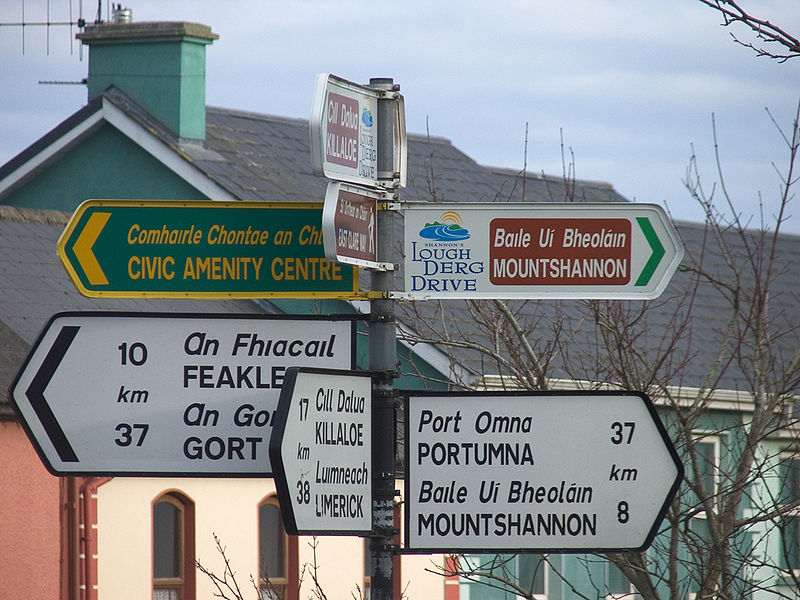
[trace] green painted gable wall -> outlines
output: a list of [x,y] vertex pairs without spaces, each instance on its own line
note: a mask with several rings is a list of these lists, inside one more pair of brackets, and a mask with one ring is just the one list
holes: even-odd
[[110,125],[104,124],[96,132],[68,151],[29,182],[8,196],[2,203],[12,206],[72,212],[79,204],[88,199],[161,199],[208,200],[206,196],[180,178],[156,159]]

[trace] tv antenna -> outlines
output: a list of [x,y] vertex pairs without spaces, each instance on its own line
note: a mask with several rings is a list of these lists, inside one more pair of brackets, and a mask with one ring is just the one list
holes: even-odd
[[[68,20],[51,20],[51,0],[45,0],[45,21],[31,21],[26,18],[26,0],[20,0],[21,18],[19,22],[0,22],[0,27],[20,27],[22,32],[22,52],[23,56],[26,50],[25,33],[27,27],[44,27],[46,31],[46,47],[47,55],[50,56],[50,31],[52,27],[68,26],[70,30],[70,54],[73,54],[73,47],[74,37],[71,32],[75,26],[79,31],[83,30],[87,22],[83,15],[83,0],[77,0],[78,16],[74,19],[73,8],[73,0],[66,0],[68,7]],[[122,4],[112,4],[110,10],[108,0],[106,0],[106,14],[113,14],[115,21],[124,22],[130,22],[130,9],[122,9]],[[93,24],[102,24],[102,8],[103,0],[97,0],[97,7]],[[79,60],[83,59],[82,44],[79,44]]]

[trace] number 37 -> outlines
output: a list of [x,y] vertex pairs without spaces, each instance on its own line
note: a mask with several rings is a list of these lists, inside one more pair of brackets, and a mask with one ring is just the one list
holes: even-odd
[[623,443],[627,444],[631,444],[635,428],[635,422],[615,422],[610,425],[613,432],[613,434],[610,439],[613,444],[618,445]]
[[[141,424],[137,423],[133,424],[121,423],[115,427],[115,431],[119,433],[119,437],[115,438],[114,440],[117,445],[123,447],[129,447],[133,442],[137,446],[142,446],[149,428],[149,424]],[[134,441],[134,431],[138,434]]]

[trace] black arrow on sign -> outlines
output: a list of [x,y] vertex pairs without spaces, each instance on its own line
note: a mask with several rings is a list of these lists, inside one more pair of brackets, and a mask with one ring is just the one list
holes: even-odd
[[44,396],[44,392],[79,330],[80,326],[63,326],[39,369],[26,391],[26,395],[56,451],[63,462],[79,462],[78,458],[68,440],[46,400]]

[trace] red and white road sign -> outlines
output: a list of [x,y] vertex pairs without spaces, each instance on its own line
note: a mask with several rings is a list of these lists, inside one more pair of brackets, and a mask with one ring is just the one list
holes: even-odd
[[369,189],[339,182],[330,182],[327,188],[322,217],[323,240],[326,258],[330,260],[370,268],[378,268],[376,235],[377,203],[382,194]]
[[[404,188],[407,174],[407,143],[403,96],[395,91],[385,91],[358,84],[328,73],[318,74],[316,80],[309,123],[311,146],[312,169],[315,174],[339,181],[344,181],[379,188],[381,181],[391,181]],[[394,131],[380,133],[394,136],[392,163],[393,171],[386,173],[378,173],[378,147],[379,127],[377,106],[379,98],[393,100]]]
[[669,218],[659,205],[616,203],[482,203],[478,204],[404,203],[405,243],[405,290],[395,296],[414,299],[439,298],[653,299],[663,292],[683,256],[683,246]]

